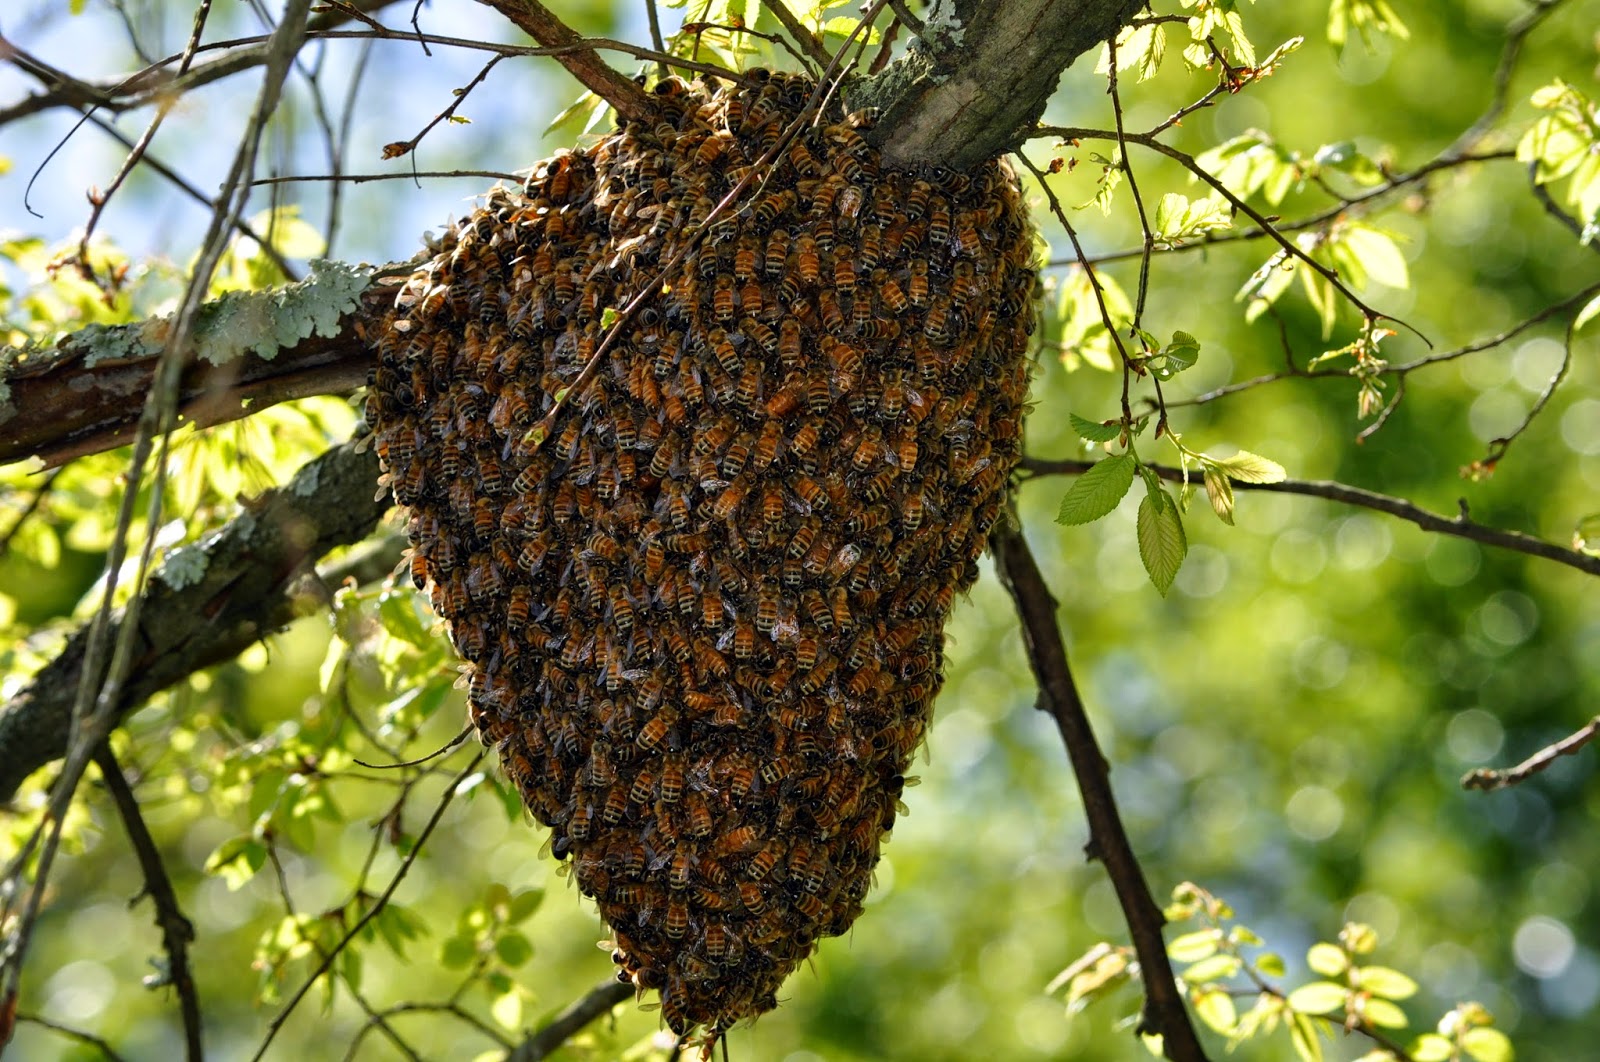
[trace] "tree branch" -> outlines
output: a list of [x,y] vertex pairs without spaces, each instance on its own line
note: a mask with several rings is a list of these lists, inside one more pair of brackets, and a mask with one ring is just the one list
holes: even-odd
[[[648,120],[656,111],[649,97],[639,85],[610,67],[590,48],[561,53],[557,58],[579,82],[609,103],[624,118],[640,121]],[[492,7],[542,45],[560,47],[579,43],[580,37],[537,0],[478,0]]]
[[576,1001],[545,1026],[506,1055],[504,1062],[538,1062],[546,1058],[586,1025],[634,995],[634,987],[613,980],[601,984]]
[[1560,756],[1575,754],[1591,742],[1600,732],[1600,715],[1582,728],[1567,737],[1540,750],[1532,756],[1513,767],[1501,769],[1480,768],[1466,774],[1461,781],[1462,788],[1490,791],[1521,783],[1538,773],[1548,769]]
[[168,960],[167,968],[155,984],[172,984],[177,991],[185,1036],[186,1058],[189,1062],[199,1062],[204,1058],[201,1035],[202,1025],[198,994],[188,957],[188,946],[194,939],[194,926],[183,914],[159,850],[143,818],[138,802],[108,742],[96,751],[94,759],[127,831],[130,843],[140,864],[144,879],[143,893],[151,898]]
[[[1294,494],[1318,497],[1389,514],[1412,523],[1426,531],[1463,538],[1512,551],[1555,561],[1591,575],[1600,575],[1600,557],[1560,546],[1521,532],[1504,530],[1473,522],[1465,514],[1452,518],[1441,516],[1406,500],[1333,481],[1287,479],[1276,483],[1231,482],[1235,490]],[[1075,475],[1084,473],[1095,463],[1087,460],[1025,458],[1021,462],[1022,469],[1031,476],[1060,474]],[[1148,465],[1162,479],[1174,482],[1185,482],[1184,470],[1168,466]],[[1186,480],[1192,484],[1197,476],[1191,471]]]
[[935,165],[964,170],[1013,148],[1034,128],[1057,84],[1060,73],[1082,54],[1112,37],[1144,6],[1144,0],[1014,0],[1010,3],[964,4],[938,6],[908,55],[851,93],[852,104],[882,107],[877,129],[885,161],[897,167]]
[[[271,291],[231,294],[204,307],[195,336],[200,353],[183,368],[178,397],[180,422],[203,426],[239,419],[277,402],[320,394],[352,392],[364,384],[373,359],[356,333],[362,314],[377,307],[394,290],[380,286],[369,289],[366,271],[322,264],[306,282]],[[24,351],[0,363],[0,464],[39,456],[48,466],[124,444],[134,436],[144,395],[151,390],[170,321],[155,319],[117,327],[89,326],[62,340],[55,349]],[[286,346],[283,337],[304,337]]]
[[1105,866],[1121,905],[1138,959],[1145,995],[1139,1033],[1162,1035],[1165,1056],[1175,1062],[1204,1062],[1205,1058],[1167,956],[1162,931],[1164,916],[1154,900],[1122,823],[1109,777],[1109,765],[1099,747],[1072,676],[1056,617],[1057,608],[1022,534],[1003,518],[990,537],[999,577],[1015,601],[1030,664],[1040,688],[1038,707],[1052,715],[1062,735],[1082,799],[1090,832],[1085,854]]
[[[390,504],[386,490],[382,501],[372,500],[377,474],[377,456],[346,443],[307,463],[285,487],[267,492],[237,518],[199,546],[204,573],[191,583],[158,572],[146,588],[137,637],[138,655],[114,711],[118,720],[158,692],[206,667],[231,658],[292,619],[321,607],[321,598],[299,586],[296,577],[330,550],[365,539]],[[27,775],[66,753],[71,713],[88,638],[86,629],[78,630],[58,656],[0,710],[0,801],[10,800]]]

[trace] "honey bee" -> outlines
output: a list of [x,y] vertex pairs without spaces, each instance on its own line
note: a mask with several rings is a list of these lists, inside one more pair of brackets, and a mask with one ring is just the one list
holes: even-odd
[[782,842],[774,839],[766,842],[764,846],[753,855],[745,871],[747,878],[759,882],[771,874],[783,852]]
[[663,712],[652,717],[640,730],[635,740],[638,747],[648,752],[659,748],[668,735],[671,725],[669,713]]
[[795,238],[796,251],[795,256],[798,274],[803,282],[813,285],[818,282],[821,265],[816,240],[808,233],[803,233]]
[[615,826],[622,818],[626,810],[628,794],[619,786],[613,786],[608,792],[602,812],[602,821],[609,826]]
[[717,498],[712,507],[712,516],[718,520],[727,520],[733,517],[749,492],[750,486],[748,479],[742,476],[728,485]]
[[734,317],[736,312],[735,281],[732,275],[720,274],[715,277],[712,295],[712,305],[713,315],[719,320],[725,321]]
[[755,276],[762,257],[762,247],[753,234],[746,234],[740,238],[738,248],[735,253],[734,259],[733,276],[740,281],[749,280]]
[[739,406],[748,409],[753,406],[758,397],[762,373],[761,366],[758,360],[753,359],[745,363],[744,370],[735,389],[734,400]]
[[[776,460],[783,437],[782,426],[780,420],[774,419],[766,422],[753,450],[752,467],[755,472],[764,471]],[[775,416],[782,415],[772,412],[772,402],[768,401],[768,412]]]
[[682,794],[684,779],[684,768],[682,756],[669,755],[664,762],[659,781],[659,792],[661,802],[669,804],[676,803]]
[[691,793],[684,802],[691,836],[702,838],[710,835],[714,829],[714,822],[708,805],[705,800],[696,793]]
[[786,213],[793,208],[797,201],[796,193],[791,188],[768,195],[758,204],[754,212],[754,220],[763,227],[770,227],[779,215]]
[[708,167],[723,157],[730,146],[734,141],[732,137],[723,133],[712,133],[701,142],[695,154],[695,161],[698,166]]
[[724,476],[731,479],[737,477],[743,470],[749,459],[755,441],[751,432],[743,432],[738,435],[723,453],[719,465],[720,470]]
[[738,893],[742,904],[752,915],[761,915],[768,907],[766,896],[759,883],[754,881],[739,882]]
[[[667,903],[664,931],[669,938],[675,940],[681,939],[687,930],[689,917],[687,902],[678,898],[674,898]],[[674,998],[669,996],[663,998],[663,1014],[667,1017],[667,1003]],[[681,1013],[677,1019],[680,1025],[685,1024]]]
[[834,588],[830,604],[834,625],[843,633],[848,633],[855,628],[855,621],[849,607],[849,595],[843,586]]
[[755,629],[749,622],[742,620],[736,620],[733,629],[733,645],[735,657],[740,660],[748,660],[754,655],[755,647]]
[[776,584],[769,579],[761,584],[758,594],[756,624],[756,629],[765,634],[771,634],[777,623],[778,615],[778,592]]
[[813,510],[820,511],[826,509],[830,501],[829,495],[816,481],[805,475],[796,476],[793,484],[794,490],[801,500]]
[[843,331],[845,322],[837,297],[832,290],[824,289],[817,293],[818,307],[824,327],[831,334],[837,335]]
[[783,274],[789,251],[790,237],[787,231],[780,228],[774,230],[768,234],[762,261],[762,271],[769,280],[778,279]]

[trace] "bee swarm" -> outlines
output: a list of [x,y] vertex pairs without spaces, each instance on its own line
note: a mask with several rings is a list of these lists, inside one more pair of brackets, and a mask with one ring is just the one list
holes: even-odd
[[[413,275],[371,337],[380,358],[367,409],[394,497],[408,509],[413,571],[468,663],[474,722],[612,930],[620,978],[660,993],[664,1019],[675,1032],[722,1029],[775,1006],[777,989],[821,936],[843,934],[857,916],[942,678],[943,627],[955,594],[969,587],[1019,453],[1034,280],[1031,235],[1011,172],[997,160],[967,174],[886,172],[862,135],[872,116],[824,111],[757,173],[740,200],[714,218],[711,210],[788,130],[815,87],[806,77],[754,71],[745,84],[713,92],[670,79],[656,88],[660,116],[543,163],[521,192],[496,188]],[[574,387],[621,307],[647,285],[658,292],[630,319],[589,381]],[[560,402],[548,439],[531,429]],[[693,249],[663,278],[662,267],[689,241]]]

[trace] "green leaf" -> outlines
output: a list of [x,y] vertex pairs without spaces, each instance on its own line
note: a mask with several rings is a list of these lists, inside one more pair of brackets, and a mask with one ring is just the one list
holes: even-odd
[[1287,1023],[1292,1045],[1303,1062],[1322,1062],[1323,1056],[1321,1044],[1317,1037],[1316,1028],[1313,1022],[1303,1014],[1290,1013]]
[[249,834],[234,837],[224,842],[207,858],[203,872],[221,876],[230,891],[236,891],[252,878],[266,862],[267,854],[265,846]]
[[1412,978],[1391,968],[1378,966],[1359,967],[1358,982],[1359,987],[1373,995],[1393,1000],[1408,999],[1418,991],[1418,985]]
[[1103,423],[1088,420],[1074,413],[1069,413],[1069,420],[1074,431],[1082,438],[1091,442],[1102,443],[1118,439],[1122,432],[1121,422]]
[[1160,379],[1166,380],[1193,366],[1198,359],[1200,348],[1199,341],[1189,333],[1181,331],[1175,331],[1171,342],[1150,359],[1148,364]]
[[1217,990],[1199,995],[1193,1002],[1195,1012],[1205,1024],[1217,1032],[1226,1035],[1234,1029],[1237,1023],[1237,1013],[1232,999],[1226,991]]
[[1288,1003],[1293,1010],[1308,1014],[1324,1014],[1344,1009],[1350,991],[1344,986],[1326,981],[1318,981],[1300,987],[1288,994]]
[[1139,507],[1137,523],[1137,535],[1141,559],[1153,583],[1164,597],[1168,591],[1187,553],[1186,536],[1177,507],[1163,488],[1157,492],[1147,493]]
[[1435,1033],[1427,1033],[1418,1038],[1408,1050],[1414,1062],[1449,1062],[1455,1055],[1454,1046],[1446,1038]]
[[1406,262],[1392,236],[1372,226],[1356,223],[1344,228],[1339,244],[1352,256],[1369,278],[1394,288],[1409,288],[1409,276]]
[[1512,1044],[1505,1034],[1495,1028],[1479,1027],[1465,1032],[1460,1039],[1462,1048],[1477,1062],[1513,1062],[1515,1054]]
[[1344,950],[1330,943],[1320,942],[1312,946],[1308,952],[1307,965],[1315,972],[1329,978],[1342,976],[1349,966],[1349,960]]
[[1281,956],[1271,951],[1260,955],[1255,962],[1256,969],[1263,975],[1273,977],[1283,977],[1286,972],[1286,966]]
[[1170,958],[1176,962],[1193,963],[1213,956],[1217,951],[1220,935],[1217,929],[1205,929],[1184,934],[1173,939],[1167,949]]
[[1058,523],[1072,525],[1089,523],[1112,512],[1131,487],[1137,463],[1130,452],[1109,457],[1099,462],[1078,478],[1063,498],[1057,518]]
[[1264,484],[1282,482],[1286,477],[1286,473],[1282,466],[1275,462],[1250,452],[1242,450],[1230,457],[1213,461],[1215,466],[1230,478],[1239,482]]
[[1182,975],[1185,981],[1195,985],[1225,980],[1238,973],[1242,965],[1241,961],[1233,954],[1219,953],[1194,963],[1183,970]]
[[1366,1020],[1376,1026],[1387,1028],[1404,1028],[1410,1023],[1401,1008],[1385,999],[1369,998],[1363,1004],[1362,1013]]
[[507,920],[510,924],[517,924],[527,919],[539,908],[543,901],[545,894],[543,889],[535,888],[522,891],[513,896],[508,907]]
[[519,932],[511,931],[501,935],[495,942],[495,950],[502,962],[513,968],[522,965],[531,959],[533,952],[533,947],[526,937]]
[[1213,465],[1209,463],[1203,466],[1203,479],[1209,503],[1220,520],[1231,527],[1234,523],[1234,493],[1231,483],[1227,477]]
[[441,943],[439,955],[440,964],[446,969],[463,969],[471,965],[477,957],[477,946],[475,940],[467,936],[454,936]]

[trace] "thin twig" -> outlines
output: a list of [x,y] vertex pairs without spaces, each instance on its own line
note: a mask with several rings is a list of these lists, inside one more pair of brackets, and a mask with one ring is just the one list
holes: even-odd
[[991,546],[1000,578],[1016,604],[1030,666],[1039,685],[1038,707],[1052,715],[1063,738],[1082,799],[1090,830],[1085,854],[1105,867],[1123,911],[1138,959],[1145,995],[1138,1032],[1161,1035],[1165,1057],[1176,1062],[1204,1062],[1206,1057],[1175,979],[1162,934],[1165,918],[1153,897],[1123,825],[1109,778],[1109,765],[1100,748],[1070,670],[1065,646],[1056,618],[1057,607],[1023,535],[1004,518],[991,535]]
[[1065,230],[1088,280],[1095,298],[1102,322],[1118,351],[1123,369],[1121,403],[1124,424],[1131,425],[1133,420],[1130,395],[1132,368],[1132,359],[1123,341],[1120,330],[1112,320],[1100,281],[1094,267],[1087,259],[1077,234],[1043,172],[1019,148],[1014,154],[1032,172],[1045,195],[1052,211]]
[[1470,772],[1461,779],[1462,788],[1490,791],[1518,784],[1547,769],[1561,756],[1575,754],[1591,742],[1600,732],[1600,715],[1582,728],[1567,737],[1540,750],[1532,756],[1513,767],[1500,769],[1480,768]]
[[[104,593],[91,627],[79,685],[72,709],[68,753],[41,824],[8,869],[7,882],[19,880],[30,854],[43,833],[33,880],[12,931],[11,947],[5,952],[0,987],[0,1013],[15,1006],[21,973],[73,796],[91,757],[114,724],[122,688],[131,670],[142,595],[136,592],[108,652],[114,599],[146,466],[157,438],[161,444],[148,506],[147,528],[160,527],[167,449],[176,414],[176,393],[200,306],[223,253],[226,236],[239,218],[248,194],[248,182],[266,122],[275,109],[294,56],[303,42],[310,0],[285,0],[284,18],[272,37],[262,86],[243,135],[158,364],[155,383],[147,395],[125,481],[116,526],[107,557]],[[147,535],[134,578],[135,590],[144,587],[156,539]]]
[[13,522],[0,537],[0,559],[3,559],[8,552],[16,536],[25,524],[39,508],[49,494],[63,469],[57,468],[51,470],[45,480],[31,495]]
[[1507,36],[1492,79],[1491,100],[1483,113],[1441,154],[1443,158],[1463,155],[1479,142],[1493,127],[1503,113],[1508,103],[1510,84],[1524,43],[1533,30],[1565,0],[1528,0],[1530,8],[1507,27]]
[[384,159],[394,159],[410,154],[427,134],[440,123],[453,117],[457,109],[477,86],[483,82],[491,71],[504,57],[497,55],[490,58],[473,79],[463,88],[455,91],[449,105],[435,116],[414,136],[410,140],[392,143],[385,146],[382,153]]
[[16,1022],[34,1024],[75,1041],[85,1044],[99,1051],[108,1062],[126,1062],[123,1056],[113,1049],[107,1041],[95,1035],[28,1012],[18,1012],[15,1016]]
[[333,962],[355,936],[361,932],[385,907],[411,868],[456,795],[460,785],[479,765],[488,753],[481,749],[468,764],[452,778],[435,809],[387,886],[367,911],[323,957],[317,967],[270,1022],[265,1037],[252,1058],[252,1062],[259,1062],[290,1015],[311,988],[330,968]]
[[177,991],[183,1024],[186,1055],[189,1062],[199,1062],[203,1057],[201,1013],[198,994],[188,956],[188,948],[195,936],[193,925],[183,914],[160,852],[143,818],[138,802],[109,744],[105,742],[95,753],[95,761],[124,825],[144,878],[143,894],[151,897],[168,962],[159,983],[170,983]]
[[[1412,523],[1426,531],[1462,538],[1563,564],[1591,575],[1600,575],[1600,557],[1563,547],[1523,533],[1490,527],[1473,521],[1464,516],[1443,517],[1403,499],[1332,481],[1286,479],[1276,483],[1232,482],[1233,489],[1240,491],[1257,491],[1318,497],[1388,514]],[[1024,457],[1020,466],[1029,477],[1066,474],[1077,475],[1086,472],[1095,462],[1072,459],[1052,460]],[[1166,481],[1185,482],[1184,469],[1151,464],[1145,466]]]
[[[646,9],[650,35],[652,44],[656,51],[664,53],[668,50],[662,34],[659,13],[656,0],[646,0]],[[656,61],[658,79],[663,79],[667,77],[670,69],[664,61]]]
[[632,996],[634,992],[633,986],[612,980],[598,986],[576,1001],[549,1023],[507,1054],[504,1062],[538,1062],[546,1058],[585,1026]]
[[819,69],[829,66],[832,58],[817,37],[808,30],[781,0],[761,0],[762,5],[783,27],[797,45]]

